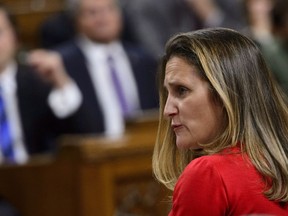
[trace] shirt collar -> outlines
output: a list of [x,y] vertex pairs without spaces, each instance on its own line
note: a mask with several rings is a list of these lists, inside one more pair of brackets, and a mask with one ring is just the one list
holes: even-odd
[[3,92],[6,93],[14,92],[16,88],[16,76],[17,66],[16,62],[12,61],[12,62],[8,64],[4,70],[0,73],[0,85],[2,89]]
[[121,42],[117,40],[115,41],[113,41],[107,44],[102,43],[98,43],[91,40],[90,39],[83,35],[81,35],[80,37],[79,35],[78,41],[82,49],[88,51],[97,50],[103,53],[103,54],[110,55],[108,54],[115,56],[113,55],[118,55],[123,53],[123,48]]

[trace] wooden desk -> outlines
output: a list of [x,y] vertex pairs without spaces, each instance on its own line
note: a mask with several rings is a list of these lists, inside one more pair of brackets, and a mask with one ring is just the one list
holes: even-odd
[[123,137],[116,139],[106,139],[94,136],[84,136],[86,137],[72,136],[66,137],[61,140],[62,144],[56,158],[46,157],[35,158],[29,164],[22,166],[0,167],[0,193],[20,209],[23,216],[58,216],[110,216],[114,215],[121,216],[129,215],[138,216],[161,216],[167,215],[169,208],[169,203],[164,201],[167,200],[167,191],[153,179],[152,175],[151,162],[153,147],[157,130],[157,125],[149,123],[150,126],[144,130],[142,129],[138,131],[135,125]]

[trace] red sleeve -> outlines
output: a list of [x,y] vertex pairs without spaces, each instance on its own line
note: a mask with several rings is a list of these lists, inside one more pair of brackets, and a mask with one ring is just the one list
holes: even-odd
[[221,177],[217,169],[213,165],[213,163],[209,162],[209,157],[202,157],[192,161],[186,168],[183,173],[180,177],[176,185],[173,196],[173,207],[169,215],[170,216],[184,216],[199,215],[203,215],[224,216],[228,208],[228,203],[224,185]]

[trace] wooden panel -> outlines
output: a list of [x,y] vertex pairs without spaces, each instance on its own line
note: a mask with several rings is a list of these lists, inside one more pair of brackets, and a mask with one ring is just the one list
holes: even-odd
[[164,216],[168,215],[168,212],[170,208],[170,203],[165,201],[164,197],[168,197],[167,191],[154,180],[152,179],[150,175],[143,176],[139,176],[132,178],[122,179],[117,181],[116,192],[115,196],[116,200],[116,215],[135,215],[143,216],[141,215],[150,216],[155,216],[159,215]]
[[39,215],[43,216],[60,215],[65,215],[78,216],[77,212],[78,204],[77,199],[78,195],[77,191],[77,187],[75,187],[75,173],[72,166],[67,166],[59,164],[50,163],[37,165],[7,167],[1,167],[0,172],[0,194],[14,205],[20,212],[24,216],[32,216]]
[[52,12],[62,10],[64,6],[64,0],[2,0],[1,2],[3,3],[10,8],[13,13],[17,15],[20,14],[26,14],[38,12]]
[[[57,216],[122,216],[127,215],[140,216],[144,215],[149,216],[166,216],[171,206],[167,200],[169,192],[153,179],[151,163],[153,148],[157,130],[157,122],[151,123],[143,122],[140,124],[134,122],[133,130],[128,130],[126,134],[122,137],[117,139],[110,139],[94,136],[67,136],[61,140],[62,144],[60,150],[55,158],[35,158],[28,164],[21,166],[4,166],[0,167],[0,194],[17,207],[23,216],[33,216],[37,215],[46,216],[50,215]],[[143,124],[150,125],[147,129]]]
[[52,12],[34,12],[36,13],[22,14],[16,15],[16,17],[17,23],[19,27],[20,47],[23,50],[29,50],[34,48],[38,48],[40,45],[39,29],[43,21],[53,14]]
[[4,0],[0,2],[3,2],[10,9],[12,13],[15,17],[19,28],[20,38],[22,49],[26,49],[35,48],[39,46],[39,27],[45,19],[46,19],[50,16],[64,9],[64,0],[8,0]]
[[81,169],[81,215],[90,216],[100,215],[105,216],[112,216],[114,212],[114,205],[115,207],[114,198],[114,184],[110,166],[109,164],[104,164],[100,166],[96,166],[90,165],[86,166]]

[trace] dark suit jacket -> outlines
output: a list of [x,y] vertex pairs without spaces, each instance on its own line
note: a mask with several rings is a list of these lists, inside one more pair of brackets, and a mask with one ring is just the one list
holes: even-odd
[[[84,99],[82,109],[85,110],[86,114],[90,116],[89,121],[86,122],[87,126],[91,128],[91,132],[96,133],[104,131],[103,115],[92,83],[86,63],[86,60],[83,53],[77,45],[75,41],[72,41],[63,46],[56,49],[62,56],[66,69],[71,77],[74,79],[81,91]],[[124,44],[124,48],[130,61],[138,89],[141,108],[143,110],[158,108],[158,94],[156,88],[156,71],[157,65],[156,61],[143,50],[130,44]]]
[[56,140],[60,135],[70,133],[85,133],[89,131],[85,123],[86,117],[85,111],[81,108],[70,117],[63,119],[57,119],[48,105],[47,100],[51,88],[48,84],[43,82],[32,70],[31,68],[24,66],[19,66],[16,76],[18,106],[25,144],[27,149],[30,154],[48,151],[53,151],[55,148]]

